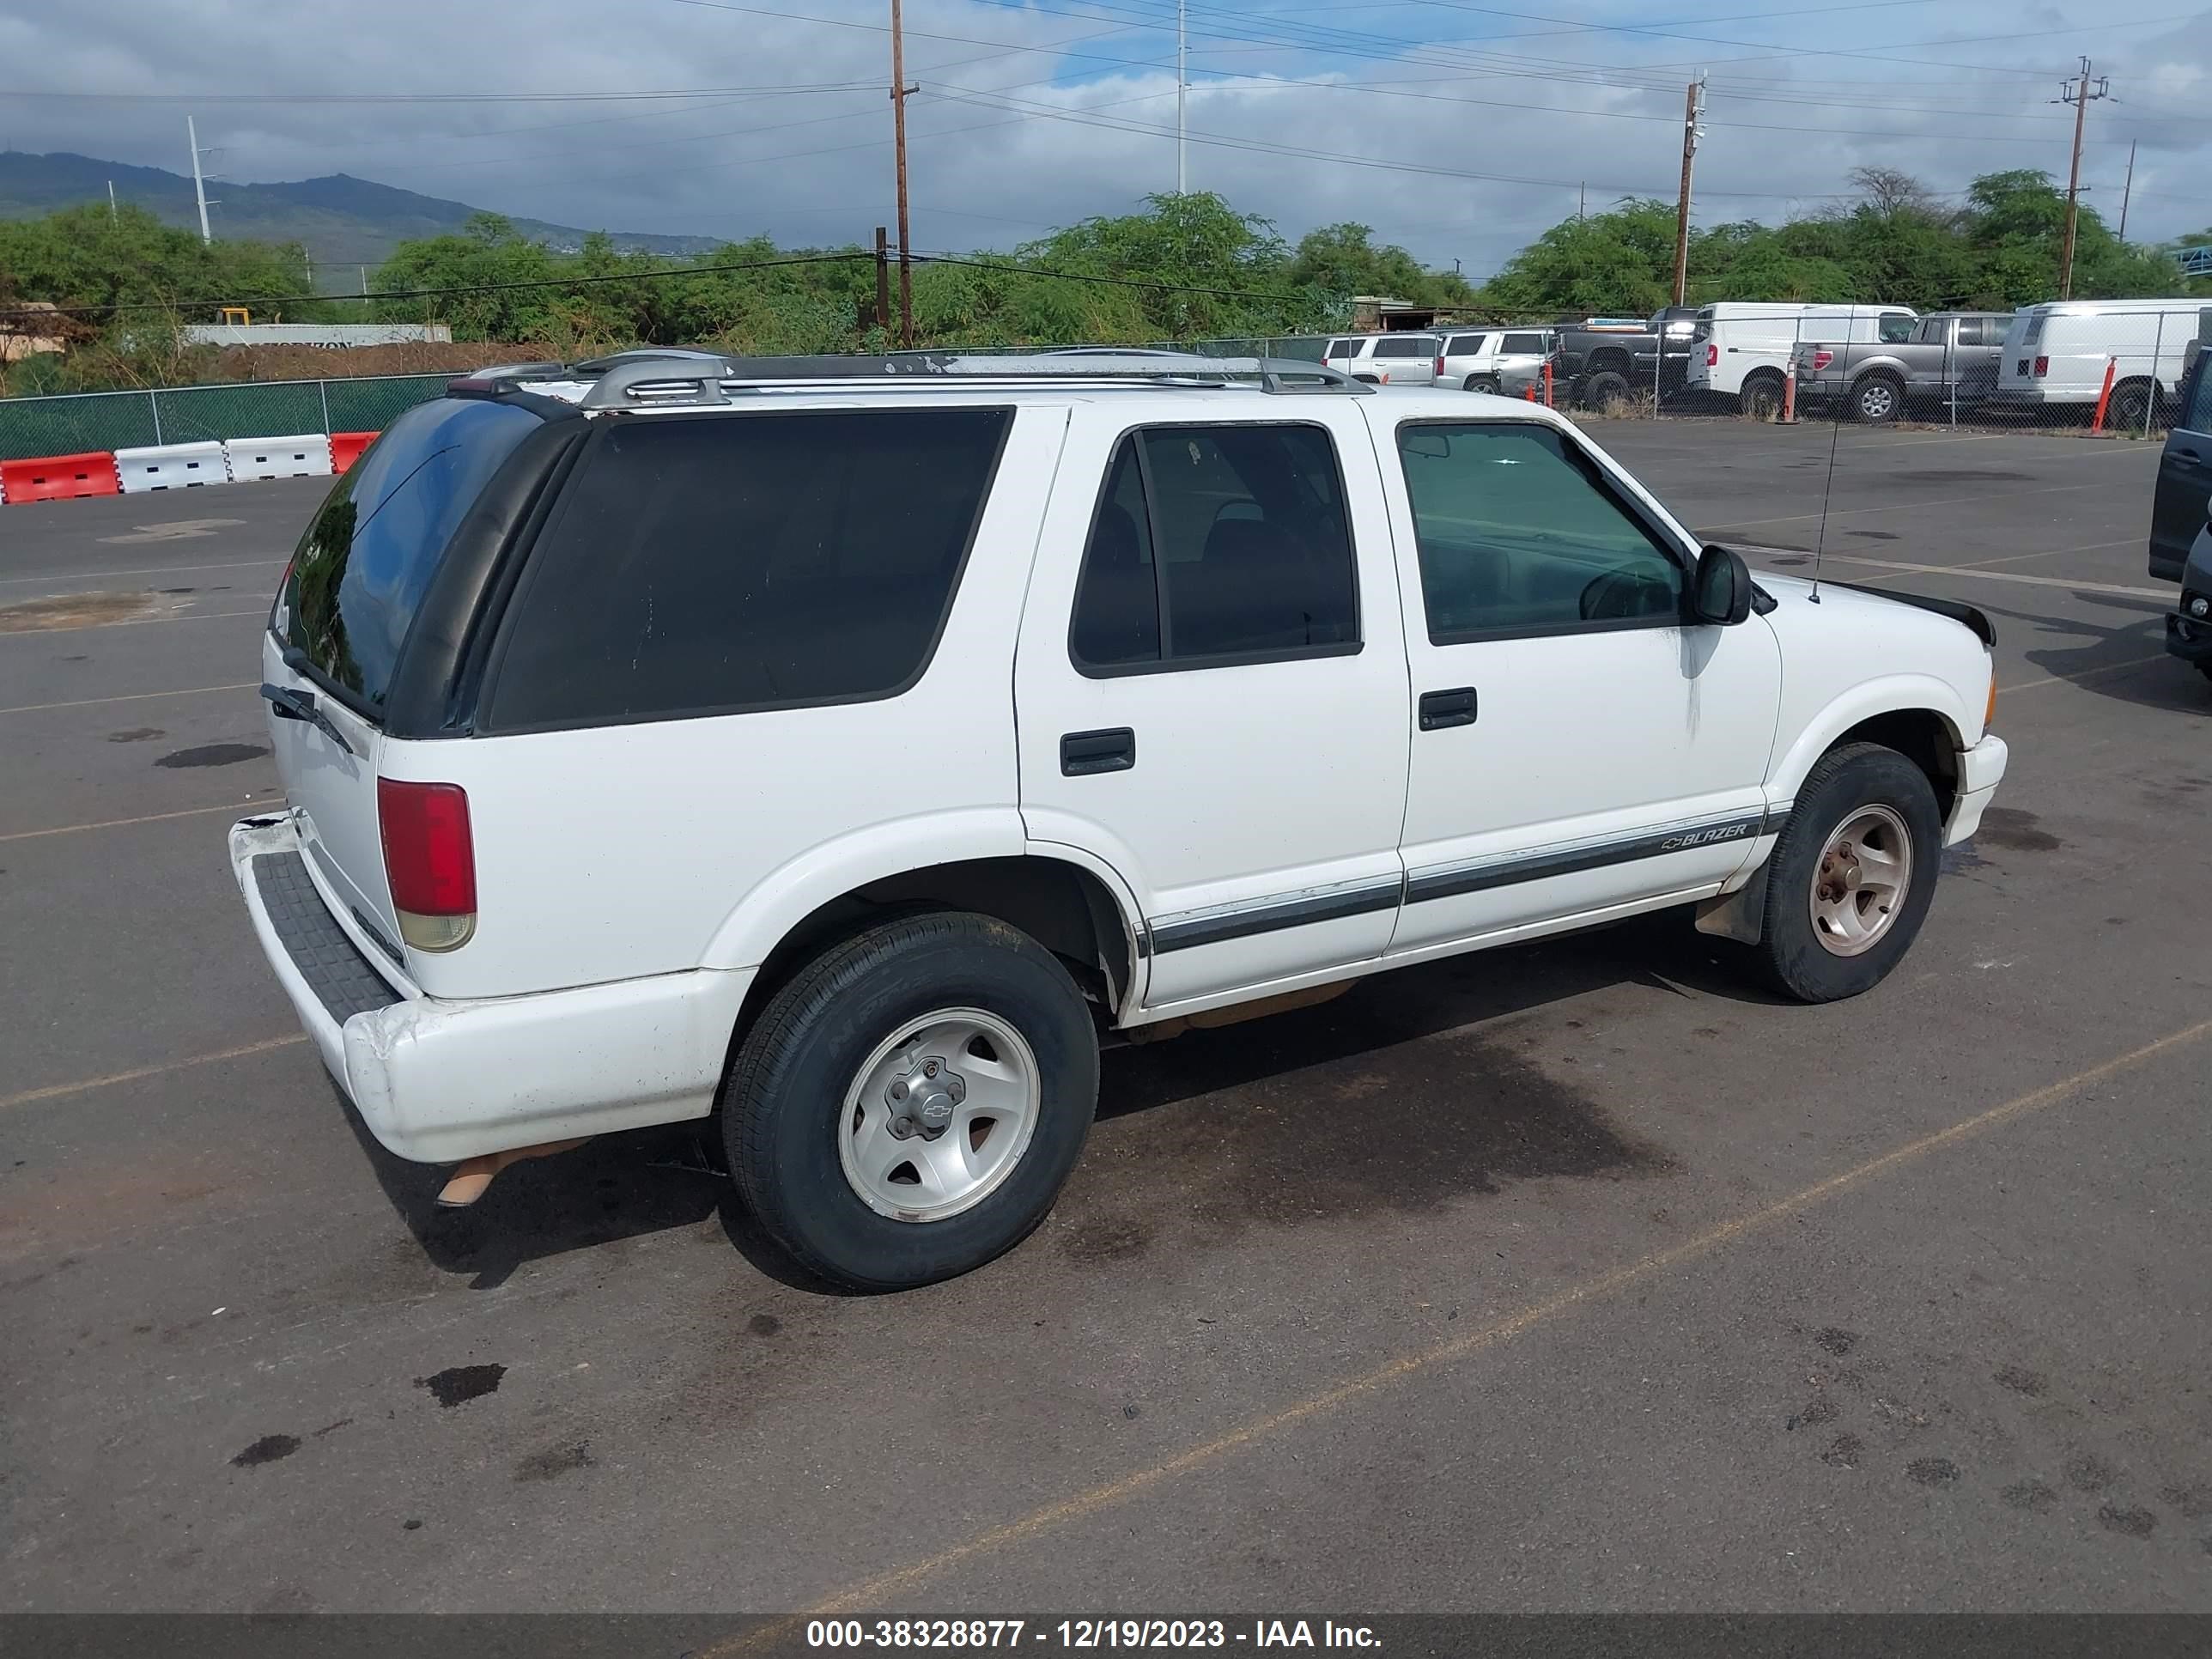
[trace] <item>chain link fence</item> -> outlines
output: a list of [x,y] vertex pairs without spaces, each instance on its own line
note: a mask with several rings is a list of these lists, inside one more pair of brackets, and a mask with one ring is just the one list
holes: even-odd
[[422,375],[246,383],[21,398],[0,398],[0,460],[239,437],[379,430],[405,409],[440,395],[453,371]]

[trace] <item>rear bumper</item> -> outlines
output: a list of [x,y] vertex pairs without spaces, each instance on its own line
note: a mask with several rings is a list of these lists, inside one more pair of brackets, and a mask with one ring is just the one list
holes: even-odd
[[540,1143],[704,1116],[711,1110],[734,1024],[751,972],[701,969],[506,999],[427,998],[393,965],[365,953],[331,914],[309,878],[290,817],[244,819],[229,832],[229,858],[262,949],[325,1064],[378,1142],[401,1158],[441,1164]]
[[1943,845],[1952,847],[1970,838],[1977,832],[1984,811],[2004,775],[2008,759],[2008,746],[1995,734],[1985,734],[1978,743],[1961,752],[1958,794],[1944,830]]

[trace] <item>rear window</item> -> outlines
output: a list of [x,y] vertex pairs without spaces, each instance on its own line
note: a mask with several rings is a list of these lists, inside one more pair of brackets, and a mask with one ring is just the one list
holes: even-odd
[[1537,332],[1515,332],[1504,336],[1502,349],[1508,354],[1522,355],[1541,354],[1547,349],[1544,336]]
[[456,526],[502,463],[541,421],[527,409],[486,401],[441,398],[408,410],[341,477],[299,543],[271,615],[271,632],[349,704],[372,716],[381,712],[408,629]]
[[1011,412],[1001,409],[938,409],[641,418],[610,423],[595,442],[532,556],[504,628],[488,701],[487,730],[507,732],[866,700],[896,696],[918,679],[933,651],[987,496]]

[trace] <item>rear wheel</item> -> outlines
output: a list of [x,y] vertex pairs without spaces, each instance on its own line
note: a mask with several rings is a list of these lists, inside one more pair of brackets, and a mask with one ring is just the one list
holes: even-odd
[[1856,995],[1877,985],[1899,961],[1918,933],[1930,902],[1941,856],[1942,825],[1936,797],[1925,773],[1904,756],[1881,745],[1863,743],[1844,745],[1822,757],[1802,785],[1768,866],[1764,932],[1757,951],[1765,973],[1785,994],[1815,1003]]
[[903,1288],[953,1277],[985,1263],[1018,1243],[1044,1218],[1079,1152],[1097,1104],[1097,1048],[1086,1004],[1064,966],[1033,939],[992,918],[962,912],[911,916],[871,929],[811,962],[775,996],[738,1051],[726,1091],[724,1132],[730,1167],[744,1200],[766,1231],[803,1266],[828,1279],[865,1291]]
[[1904,401],[1902,385],[1890,374],[1877,373],[1863,377],[1850,394],[1854,416],[1863,423],[1880,424],[1895,421],[1902,411]]
[[1501,392],[1501,384],[1497,376],[1486,374],[1469,375],[1464,385],[1464,389],[1470,392],[1496,395]]
[[1778,376],[1759,374],[1746,381],[1740,398],[1742,412],[1751,419],[1771,422],[1777,418],[1783,407],[1783,385]]
[[2109,424],[2123,430],[2131,429],[2140,431],[2145,428],[2157,399],[2157,390],[2152,382],[2139,380],[2123,383],[2113,391],[2109,410]]
[[1584,400],[1589,408],[1606,415],[1618,415],[1626,411],[1632,402],[1632,396],[1629,382],[1620,373],[1601,369],[1590,376],[1584,390]]

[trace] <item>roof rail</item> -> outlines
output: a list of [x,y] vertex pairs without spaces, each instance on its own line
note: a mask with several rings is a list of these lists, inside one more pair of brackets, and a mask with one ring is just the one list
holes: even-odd
[[480,397],[492,395],[520,380],[553,379],[567,372],[563,365],[556,362],[543,361],[487,367],[471,370],[448,381],[448,394],[460,396],[476,395]]
[[865,382],[932,379],[988,382],[1144,382],[1166,386],[1218,387],[1249,379],[1271,395],[1370,393],[1375,388],[1319,363],[1293,359],[1099,352],[1002,356],[932,353],[866,356],[719,357],[694,350],[626,353],[561,373],[578,380],[598,371],[581,403],[586,410],[665,404],[720,404],[749,387],[835,381]]

